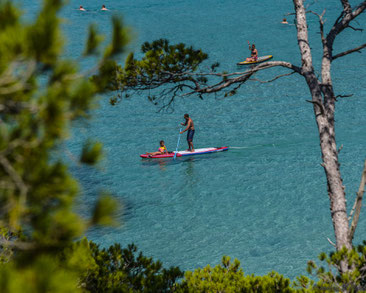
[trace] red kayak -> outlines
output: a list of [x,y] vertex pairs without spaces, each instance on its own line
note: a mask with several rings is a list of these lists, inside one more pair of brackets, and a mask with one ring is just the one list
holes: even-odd
[[[176,157],[190,156],[197,155],[208,154],[218,152],[226,151],[230,148],[228,147],[215,147],[217,148],[210,147],[212,148],[207,148],[195,149],[195,151],[194,152],[186,151],[178,151]],[[163,158],[170,158],[174,157],[175,152],[171,152],[167,154],[150,156],[146,154],[141,154],[140,157],[148,159]]]

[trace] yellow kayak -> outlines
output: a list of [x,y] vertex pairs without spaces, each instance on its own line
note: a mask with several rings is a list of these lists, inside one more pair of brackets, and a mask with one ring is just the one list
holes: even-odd
[[260,63],[268,60],[274,57],[271,55],[265,55],[267,56],[262,56],[257,58],[257,61],[245,61],[237,63],[237,65],[246,65]]

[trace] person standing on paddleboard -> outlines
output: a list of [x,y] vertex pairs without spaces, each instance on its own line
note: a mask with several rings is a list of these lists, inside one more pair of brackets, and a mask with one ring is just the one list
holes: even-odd
[[248,62],[252,62],[257,61],[258,57],[258,52],[255,46],[255,44],[251,44],[253,45],[251,47],[249,41],[247,41],[249,46],[249,50],[251,51],[251,57],[249,57],[245,60]]
[[189,147],[187,151],[194,152],[193,139],[195,131],[193,120],[189,117],[189,114],[184,114],[185,123],[181,123],[181,125],[186,126],[186,129],[185,129],[179,133],[181,134],[187,131],[187,139],[188,147]]

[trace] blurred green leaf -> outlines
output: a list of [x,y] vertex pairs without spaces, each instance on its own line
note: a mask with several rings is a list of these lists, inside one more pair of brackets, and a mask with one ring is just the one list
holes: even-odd
[[85,143],[84,144],[81,155],[80,160],[81,163],[92,165],[96,163],[101,160],[102,156],[102,143],[98,142],[93,142],[90,140]]
[[91,24],[89,28],[89,33],[86,46],[84,53],[85,57],[87,55],[97,54],[100,43],[102,42],[104,38],[102,35],[98,34],[97,28],[95,24]]
[[105,226],[116,225],[118,224],[115,219],[115,216],[118,209],[118,204],[110,195],[106,194],[102,194],[95,205],[93,215],[91,222],[92,225],[103,225]]

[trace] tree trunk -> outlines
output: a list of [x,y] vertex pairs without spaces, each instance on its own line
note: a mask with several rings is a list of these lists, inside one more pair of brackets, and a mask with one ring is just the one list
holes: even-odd
[[[349,229],[347,215],[345,193],[339,168],[338,157],[338,153],[336,145],[334,123],[335,99],[331,79],[330,67],[331,61],[331,48],[324,46],[324,51],[322,67],[322,83],[317,79],[312,63],[311,49],[309,44],[307,26],[306,11],[302,0],[293,0],[296,13],[296,22],[298,43],[302,59],[302,74],[305,78],[311,94],[315,117],[317,123],[320,140],[320,145],[322,156],[324,170],[326,175],[331,214],[335,234],[337,251],[344,247],[351,249],[352,245],[348,237],[348,233]],[[344,272],[348,270],[345,262],[340,269]]]
[[[335,137],[334,118],[334,112],[335,106],[334,101],[325,107],[322,101],[322,94],[325,101],[331,101],[334,97],[333,91],[331,86],[321,92],[320,84],[313,71],[309,73],[305,74],[305,78],[309,87],[311,93],[314,106],[314,113],[318,128],[323,165],[326,174],[328,194],[330,202],[330,206],[331,216],[333,224],[336,242],[336,247],[337,251],[341,250],[344,246],[348,249],[352,249],[352,240],[348,238],[349,232],[349,227],[347,215],[345,192],[340,172],[338,158],[338,154]],[[348,268],[347,261],[341,261],[341,273],[347,272]]]
[[340,172],[338,158],[338,153],[336,148],[336,144],[334,128],[334,119],[329,122],[329,117],[320,115],[316,117],[319,133],[323,164],[327,180],[328,195],[329,195],[331,215],[335,234],[337,251],[345,247],[348,249],[352,249],[352,244],[348,237],[349,231],[349,226],[347,216],[346,201],[344,188]]

